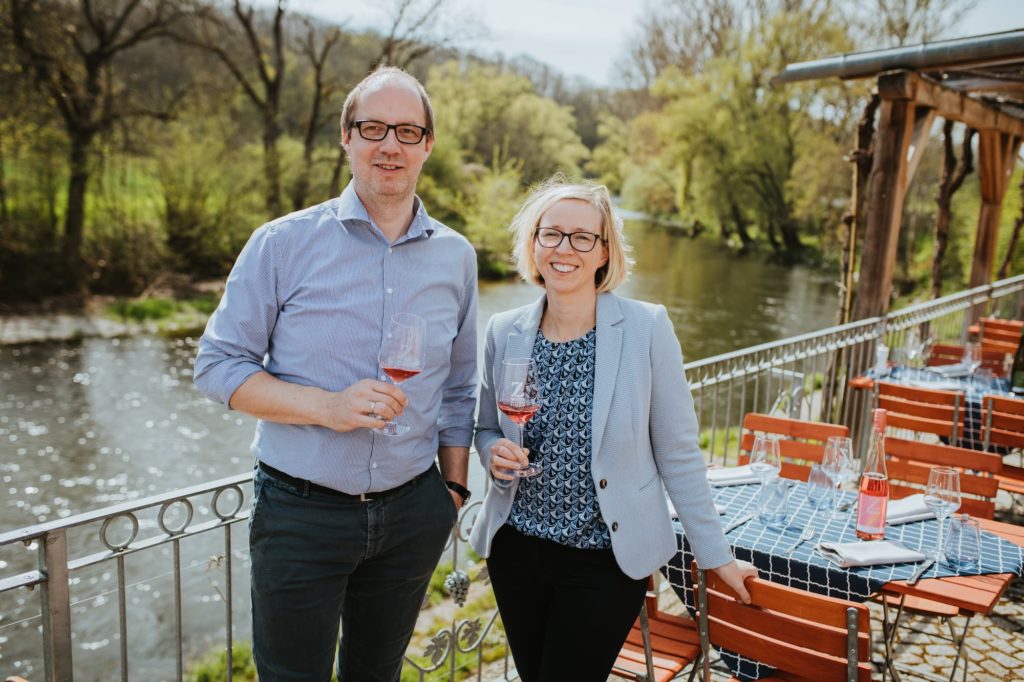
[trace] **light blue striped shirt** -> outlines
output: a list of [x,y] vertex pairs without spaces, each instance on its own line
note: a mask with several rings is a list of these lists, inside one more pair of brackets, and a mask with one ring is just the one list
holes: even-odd
[[385,321],[397,312],[415,312],[427,321],[425,371],[401,385],[410,400],[402,416],[412,428],[403,436],[381,436],[366,428],[342,433],[318,426],[283,424],[259,419],[251,449],[258,459],[288,474],[351,494],[392,489],[427,469],[435,458],[439,445],[467,447],[472,441],[476,385],[477,266],[474,250],[464,237],[430,217],[417,197],[414,218],[406,234],[391,245],[372,220],[350,184],[339,197],[276,220],[255,231],[232,268],[221,303],[207,324],[195,363],[194,382],[205,395],[226,405],[235,391],[253,374],[263,370],[284,381],[337,392],[366,377],[386,380],[377,363]]

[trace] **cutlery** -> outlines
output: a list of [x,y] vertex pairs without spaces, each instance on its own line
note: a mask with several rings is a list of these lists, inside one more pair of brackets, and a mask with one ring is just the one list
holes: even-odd
[[736,528],[746,523],[754,518],[755,514],[751,512],[736,518],[729,522],[724,529],[723,533],[727,533]]
[[907,582],[908,585],[915,585],[924,573],[935,563],[936,559],[935,557],[929,557],[919,565],[915,572]]
[[803,532],[796,541],[796,542],[786,549],[783,553],[787,556],[792,554],[798,547],[806,541],[812,539],[815,533],[814,527],[809,523],[807,527]]

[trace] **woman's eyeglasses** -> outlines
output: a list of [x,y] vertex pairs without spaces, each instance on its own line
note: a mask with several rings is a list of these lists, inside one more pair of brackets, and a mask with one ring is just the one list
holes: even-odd
[[541,227],[536,230],[535,237],[538,243],[545,248],[558,248],[564,239],[568,238],[571,247],[576,251],[585,253],[593,250],[598,242],[602,237],[593,233],[585,231],[566,233],[554,228]]

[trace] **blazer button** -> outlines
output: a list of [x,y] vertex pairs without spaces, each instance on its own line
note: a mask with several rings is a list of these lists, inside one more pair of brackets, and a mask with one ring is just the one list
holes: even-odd
[[599,487],[604,490],[607,486],[607,480],[605,479],[601,479],[599,483]]
[[613,532],[618,530],[618,524],[617,522],[613,522],[611,526],[611,529]]

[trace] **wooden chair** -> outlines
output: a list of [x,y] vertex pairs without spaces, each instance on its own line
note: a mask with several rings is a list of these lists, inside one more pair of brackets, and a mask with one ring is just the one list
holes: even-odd
[[[891,498],[896,499],[923,492],[926,486],[931,466],[948,466],[959,470],[962,497],[959,512],[987,519],[993,518],[999,483],[996,477],[1003,469],[1002,458],[996,454],[939,444],[933,444],[887,436],[885,443]],[[958,652],[952,670],[956,670],[962,651],[962,643],[970,623],[970,614],[966,614],[962,629],[958,633],[953,619],[961,614],[960,609],[952,605],[919,597],[884,595],[880,600],[884,609],[885,635],[892,641],[896,635],[891,630],[890,622],[900,623],[903,611],[924,618],[936,618],[949,629],[949,638],[957,647]],[[890,621],[889,608],[896,608],[896,616]],[[912,631],[935,633],[910,627]]]
[[[991,342],[982,344],[982,361],[981,368],[989,370],[994,377],[1000,378],[1006,376],[1005,350],[1006,344]],[[943,344],[934,344],[926,362],[927,366],[939,366],[959,364],[963,361],[964,347],[959,345]]]
[[780,452],[782,460],[782,468],[780,473],[782,477],[806,481],[812,464],[822,462],[825,446],[829,437],[836,436],[845,437],[849,435],[848,426],[773,416],[757,413],[749,413],[744,416],[739,461],[740,465],[748,464],[756,433],[780,434]]
[[887,409],[887,426],[891,429],[902,429],[918,434],[931,434],[946,439],[949,444],[956,444],[963,431],[963,416],[964,396],[963,392],[920,388],[881,381],[876,381],[874,388],[874,407]]
[[[994,447],[1016,450],[1021,454],[1021,461],[1024,462],[1024,399],[1003,396],[985,395],[982,400],[983,418],[983,446],[986,451]],[[1003,468],[996,476],[1000,488],[1012,494],[1015,500],[1017,495],[1024,495],[1024,466],[1017,466],[1004,463]]]
[[734,593],[716,574],[698,569],[695,562],[692,567],[697,587],[698,613],[704,681],[710,680],[709,654],[711,645],[718,646],[773,667],[778,671],[777,679],[806,681],[837,680],[869,682],[872,673],[869,611],[865,605],[775,584],[763,579],[750,579],[745,583],[752,600],[750,605],[743,604]]
[[989,318],[980,318],[980,336],[983,343],[992,342],[1008,343],[1013,345],[1014,349],[1010,354],[1014,354],[1021,340],[1024,329],[1024,322],[1020,321]]
[[655,586],[660,573],[649,579],[647,595],[639,617],[633,625],[611,671],[612,676],[639,682],[665,682],[675,677],[688,665],[699,657],[699,638],[694,620],[685,617],[661,612],[658,603],[658,596]]

